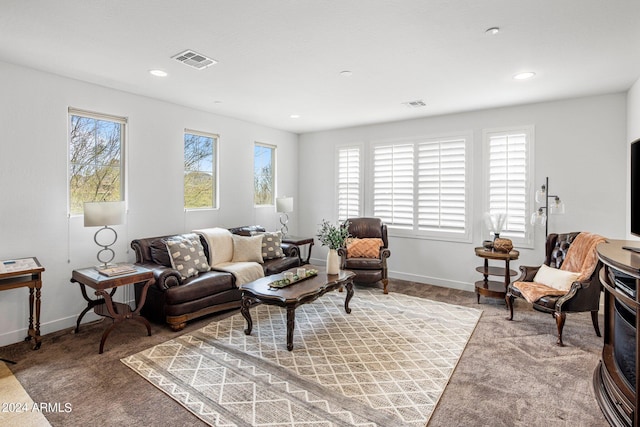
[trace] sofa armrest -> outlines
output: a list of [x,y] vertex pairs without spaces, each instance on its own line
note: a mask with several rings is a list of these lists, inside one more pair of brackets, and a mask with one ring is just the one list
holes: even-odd
[[284,243],[281,243],[281,247],[285,256],[288,257],[300,257],[300,250],[298,246],[294,244],[286,243],[282,242]]
[[146,268],[152,271],[154,276],[155,282],[155,286],[159,289],[163,291],[172,287],[182,285],[182,279],[180,274],[177,270],[157,264],[153,263],[137,263],[135,264]]
[[520,266],[519,268],[521,272],[521,275],[514,281],[527,282],[533,282],[534,278],[541,266]]

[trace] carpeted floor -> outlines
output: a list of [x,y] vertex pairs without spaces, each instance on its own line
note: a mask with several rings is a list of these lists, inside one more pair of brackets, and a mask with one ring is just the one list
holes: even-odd
[[[522,302],[517,302],[513,322],[505,321],[506,309],[503,301],[482,299],[479,306],[473,293],[391,279],[388,290],[439,301],[482,309],[483,314],[429,422],[429,426],[607,426],[606,422],[595,399],[591,384],[592,376],[601,351],[602,341],[594,333],[589,314],[569,314],[564,333],[565,348],[555,346],[555,322],[551,316],[536,312]],[[123,358],[179,336],[163,325],[152,325],[152,337],[147,337],[143,326],[135,322],[120,324],[110,335],[102,355],[97,354],[101,334],[108,323],[98,322],[83,326],[77,336],[68,330],[45,336],[40,350],[32,352],[26,342],[0,348],[0,356],[19,362],[9,367],[35,402],[60,403],[49,407],[71,408],[70,411],[53,411],[45,414],[52,426],[117,425],[172,426],[202,426],[203,422],[120,362]],[[189,323],[183,333],[194,332],[215,320],[235,314],[231,312]]]

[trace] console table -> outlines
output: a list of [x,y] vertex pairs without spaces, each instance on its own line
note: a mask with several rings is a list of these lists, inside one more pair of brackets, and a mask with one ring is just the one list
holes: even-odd
[[302,261],[302,255],[299,251],[299,260],[305,264],[309,264],[311,253],[312,248],[314,244],[314,237],[302,237],[296,236],[288,235],[282,238],[283,243],[293,244],[299,247],[303,245],[309,245],[307,254],[306,260]]
[[[483,280],[475,282],[475,290],[478,304],[480,301],[480,295],[487,297],[504,299],[506,295],[506,291],[509,284],[511,276],[517,275],[516,271],[510,269],[509,265],[511,260],[517,260],[520,253],[516,250],[512,250],[508,253],[500,252],[490,249],[488,250],[483,247],[476,247],[475,252],[476,256],[483,258],[484,262],[483,266],[477,267],[476,270],[484,276]],[[489,260],[503,261],[506,267],[489,267]],[[489,280],[489,276],[501,276],[505,280],[499,281]]]
[[24,287],[29,287],[29,325],[28,334],[24,341],[30,341],[33,337],[34,341],[33,351],[39,349],[41,345],[40,326],[41,298],[41,289],[42,285],[41,274],[45,269],[40,264],[36,257],[30,258],[23,258],[11,260],[5,260],[0,262],[0,291]]
[[640,283],[640,254],[623,249],[623,246],[639,247],[640,242],[635,241],[611,240],[597,246],[598,257],[604,265],[600,272],[600,280],[604,289],[604,328],[603,347],[600,361],[594,372],[593,381],[594,392],[601,409],[610,424],[614,426],[639,426],[639,409],[638,380],[640,376],[638,359],[639,345],[637,332],[640,325],[640,302],[637,291]]
[[[110,277],[102,274],[94,268],[88,268],[73,270],[70,282],[79,284],[84,299],[89,303],[78,317],[75,332],[79,331],[80,323],[85,314],[92,308],[97,315],[112,318],[112,323],[104,332],[101,339],[99,350],[99,354],[103,353],[105,341],[117,323],[127,320],[135,320],[145,325],[149,336],[151,335],[151,327],[147,319],[139,314],[144,304],[149,286],[155,282],[152,270],[133,264],[134,272]],[[112,301],[117,287],[130,284],[145,283],[137,306],[134,310],[127,304]],[[89,299],[86,290],[86,286],[93,288],[98,299]]]

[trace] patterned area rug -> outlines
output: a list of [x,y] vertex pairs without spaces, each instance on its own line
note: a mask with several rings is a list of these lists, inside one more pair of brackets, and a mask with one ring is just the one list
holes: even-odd
[[244,335],[245,319],[239,314],[213,323],[197,331],[174,339],[123,359],[124,363],[208,424],[216,426],[338,426],[342,425],[371,426],[426,425],[481,315],[479,310],[398,294],[385,295],[379,290],[358,290],[350,303],[351,315],[344,312],[345,293],[334,292],[297,308],[293,352],[286,351],[286,311],[278,307],[262,305],[250,309],[254,324],[251,336]]

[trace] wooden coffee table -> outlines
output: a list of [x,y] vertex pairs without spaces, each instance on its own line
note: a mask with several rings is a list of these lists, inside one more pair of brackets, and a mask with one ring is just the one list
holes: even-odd
[[[250,312],[250,306],[259,303],[284,307],[287,311],[287,350],[291,351],[293,347],[293,333],[295,325],[295,309],[299,306],[313,301],[328,292],[345,287],[347,291],[344,306],[347,313],[352,312],[348,305],[354,293],[353,288],[353,279],[356,273],[346,270],[341,270],[335,275],[328,275],[324,267],[312,266],[306,266],[318,270],[317,276],[311,277],[283,288],[270,288],[269,284],[284,277],[284,273],[269,276],[241,286],[242,294],[241,312],[247,323],[247,327],[244,331],[247,336],[251,334],[253,324]],[[289,271],[295,272],[296,268]]]

